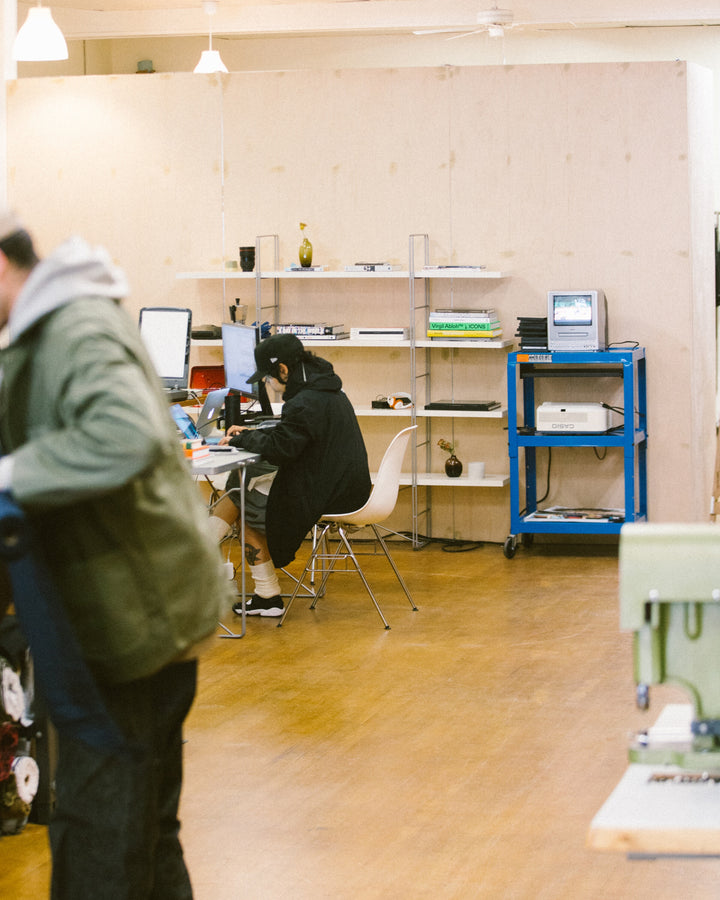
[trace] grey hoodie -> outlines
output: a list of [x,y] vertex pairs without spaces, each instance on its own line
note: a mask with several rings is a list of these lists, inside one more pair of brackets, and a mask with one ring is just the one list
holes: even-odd
[[105,297],[117,300],[126,296],[129,289],[124,273],[113,264],[106,250],[101,247],[92,247],[80,237],[72,237],[59,246],[54,252],[39,263],[32,271],[14,305],[8,325],[10,343],[15,340],[40,318],[70,301],[83,296]]

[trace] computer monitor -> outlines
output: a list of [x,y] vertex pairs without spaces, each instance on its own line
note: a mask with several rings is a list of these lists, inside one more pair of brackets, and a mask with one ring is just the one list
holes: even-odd
[[191,309],[160,307],[147,307],[140,310],[139,325],[141,336],[150,356],[152,362],[165,387],[170,390],[187,390],[189,381],[189,366],[192,320]]
[[607,346],[607,308],[605,294],[599,290],[586,290],[582,291],[548,291],[548,349],[552,351],[592,351],[605,350]]
[[255,327],[231,323],[223,323],[222,328],[223,355],[226,387],[230,390],[260,402],[262,415],[273,416],[272,407],[263,381],[249,383],[247,379],[256,371],[256,365],[254,352],[257,341],[257,333]]
[[249,383],[248,380],[256,370],[254,351],[256,344],[256,331],[254,327],[238,324],[223,323],[222,328],[223,361],[225,376],[225,386],[229,389],[254,399],[258,399],[258,383]]

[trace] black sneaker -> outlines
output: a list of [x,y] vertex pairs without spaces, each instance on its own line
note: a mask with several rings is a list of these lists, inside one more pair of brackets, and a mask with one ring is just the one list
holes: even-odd
[[[280,595],[276,595],[270,598],[263,598],[254,593],[251,597],[246,600],[245,607],[246,615],[259,615],[265,617],[277,617],[281,616],[284,610],[284,604]],[[233,612],[238,615],[242,615],[242,603],[239,601],[233,605]]]

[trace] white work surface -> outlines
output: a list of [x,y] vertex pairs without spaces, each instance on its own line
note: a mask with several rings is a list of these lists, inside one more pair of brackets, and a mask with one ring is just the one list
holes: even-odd
[[[720,855],[720,784],[715,779],[687,781],[677,780],[653,781],[650,776],[690,775],[680,767],[634,763],[629,766],[620,782],[592,821],[586,842],[593,849],[622,851],[632,855]],[[669,705],[648,734],[660,738],[664,730],[669,740],[677,741],[683,720],[689,722],[691,707],[682,705]]]
[[260,461],[262,457],[257,453],[236,448],[233,448],[229,451],[223,450],[215,451],[211,450],[208,456],[192,461],[193,474],[209,476],[228,472]]

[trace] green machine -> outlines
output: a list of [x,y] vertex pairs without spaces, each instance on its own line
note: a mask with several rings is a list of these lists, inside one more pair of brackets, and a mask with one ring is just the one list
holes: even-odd
[[647,710],[651,684],[674,683],[686,691],[692,704],[691,731],[684,740],[654,744],[641,735],[630,749],[630,762],[673,765],[689,771],[720,772],[720,526],[709,524],[665,524],[631,523],[623,526],[620,535],[619,564],[620,628],[634,632],[634,671],[637,688],[637,705]]

